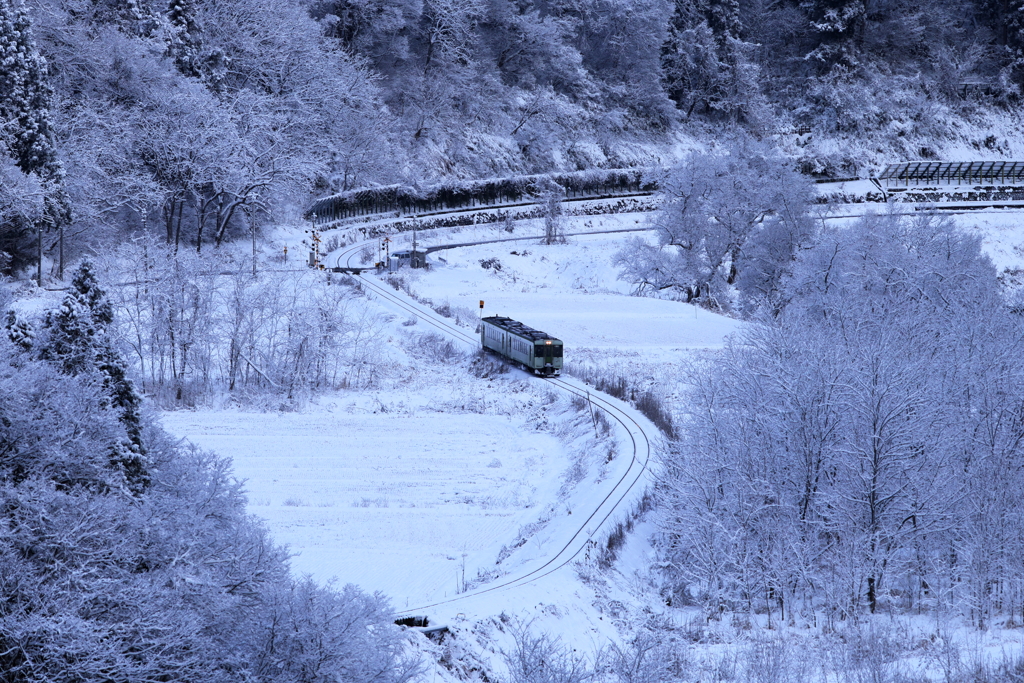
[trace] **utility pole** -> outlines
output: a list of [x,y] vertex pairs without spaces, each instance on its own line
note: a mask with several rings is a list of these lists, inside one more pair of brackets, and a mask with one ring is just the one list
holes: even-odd
[[[59,254],[58,277],[62,282],[64,279],[65,259],[64,244],[64,228],[63,221],[61,221],[58,228],[59,230]],[[143,218],[143,226],[145,232],[145,218]]]
[[248,206],[246,208],[249,219],[252,239],[252,274],[255,279],[257,274],[256,253],[256,241],[255,228],[256,228],[252,213]]
[[42,285],[42,272],[43,250],[42,242],[43,234],[43,223],[41,219],[37,223],[37,284],[41,289]]

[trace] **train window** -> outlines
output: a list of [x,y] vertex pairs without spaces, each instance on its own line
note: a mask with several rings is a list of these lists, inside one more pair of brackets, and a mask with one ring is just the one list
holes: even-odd
[[553,345],[553,357],[557,358],[561,358],[563,355],[563,347],[561,344]]

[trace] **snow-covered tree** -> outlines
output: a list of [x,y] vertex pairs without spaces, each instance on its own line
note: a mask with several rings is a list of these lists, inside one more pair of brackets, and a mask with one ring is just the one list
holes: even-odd
[[673,9],[672,0],[634,0],[626,2],[598,0],[586,11],[577,43],[581,45],[582,66],[586,69],[600,102],[610,109],[624,111],[629,118],[644,126],[655,129],[666,128],[676,120],[673,103],[668,97],[662,83],[661,48],[668,36],[669,22]]
[[109,406],[123,425],[127,436],[126,442],[117,446],[110,459],[124,474],[131,488],[137,491],[148,485],[149,475],[142,433],[141,399],[127,375],[127,365],[118,351],[109,332],[114,320],[112,306],[97,281],[91,263],[85,261],[75,271],[69,292],[58,309],[47,314],[41,328],[39,341],[31,349],[39,358],[52,364],[62,373],[70,376],[99,375]]
[[7,274],[15,267],[24,263],[29,246],[26,241],[33,225],[42,220],[45,190],[36,173],[27,174],[19,168],[14,159],[6,154],[7,147],[0,136],[0,275]]
[[827,69],[837,64],[849,67],[859,64],[858,50],[866,25],[868,9],[864,0],[807,0],[801,4],[807,14],[809,22],[817,37],[817,44],[807,57],[819,62]]
[[[720,357],[695,368],[687,429],[675,454],[666,459],[667,474],[661,488],[668,557],[682,586],[711,609],[784,609],[788,615],[822,609],[848,615],[889,605],[908,607],[928,601],[986,622],[995,614],[1020,608],[1021,569],[1007,560],[1006,549],[1021,547],[1013,509],[1021,488],[1019,464],[1024,462],[1024,426],[1016,415],[1024,398],[1024,364],[1019,359],[1021,323],[1000,302],[994,269],[981,254],[978,241],[935,219],[882,216],[824,234],[813,248],[802,252],[785,287],[789,305],[777,316],[751,325]],[[986,514],[1007,522],[986,523]]]
[[42,174],[52,170],[58,162],[52,139],[49,105],[52,92],[46,81],[47,69],[46,62],[38,51],[32,36],[31,23],[22,0],[4,0],[0,5],[0,61],[5,67],[0,73],[0,119],[3,123],[4,136],[17,163],[23,172]]
[[202,60],[202,31],[198,18],[197,4],[192,0],[170,0],[167,11],[167,17],[173,29],[173,36],[170,48],[177,67],[184,75],[198,78],[203,75]]
[[625,269],[622,276],[642,289],[674,290],[688,301],[698,300],[709,306],[732,308],[731,286],[739,285],[748,308],[756,308],[756,301],[772,299],[796,249],[811,236],[807,213],[811,195],[810,187],[781,155],[761,143],[741,138],[722,151],[693,153],[664,179],[666,202],[654,219],[658,229],[658,252],[635,245],[616,256],[616,262]]
[[743,40],[739,3],[735,0],[676,0],[674,12],[669,23],[668,36],[663,45],[661,53],[664,86],[670,98],[689,116],[695,113],[719,115],[734,121],[744,121],[756,124],[763,115],[759,94],[758,71],[750,56],[751,47]]
[[982,0],[981,9],[993,26],[998,43],[1005,51],[1005,58],[1007,65],[1003,68],[1006,79],[1019,90],[1024,88],[1024,0]]
[[53,140],[50,107],[52,92],[47,82],[47,64],[36,47],[28,14],[22,0],[1,0],[0,5],[0,123],[0,152],[7,151],[23,173],[34,176],[44,189],[44,215],[31,219],[22,215],[0,222],[0,249],[15,257],[15,266],[28,260],[26,239],[29,231],[56,227],[70,221],[70,210],[64,186],[64,169],[58,160]]
[[150,487],[136,497],[116,494],[118,475],[98,457],[118,435],[116,418],[98,405],[97,386],[84,378],[61,376],[46,363],[9,363],[13,352],[6,340],[0,341],[0,596],[0,667],[5,683],[68,680],[169,681],[258,680],[273,683],[346,680],[355,683],[406,683],[419,671],[385,601],[350,586],[338,592],[288,577],[287,555],[245,511],[245,500],[226,460],[183,446],[150,426],[146,438],[159,465]]
[[19,318],[13,310],[8,310],[6,316],[5,326],[9,338],[12,343],[23,351],[30,351],[34,343],[35,332],[31,324],[26,321]]

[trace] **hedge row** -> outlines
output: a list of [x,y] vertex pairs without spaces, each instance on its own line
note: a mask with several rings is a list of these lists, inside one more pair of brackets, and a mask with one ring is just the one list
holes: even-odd
[[1019,187],[979,188],[975,191],[947,191],[935,189],[911,190],[901,190],[884,194],[880,192],[870,192],[863,194],[834,193],[819,196],[816,201],[820,204],[828,204],[885,203],[890,200],[902,203],[912,203],[937,204],[953,202],[985,202],[1024,201],[1024,188]]
[[307,212],[306,217],[319,223],[375,214],[396,213],[400,215],[421,214],[485,206],[495,206],[523,202],[553,192],[563,194],[567,199],[608,197],[622,194],[652,192],[657,190],[657,184],[646,177],[644,169],[613,169],[554,174],[520,176],[507,178],[448,183],[420,189],[402,185],[385,186],[342,193],[318,200]]

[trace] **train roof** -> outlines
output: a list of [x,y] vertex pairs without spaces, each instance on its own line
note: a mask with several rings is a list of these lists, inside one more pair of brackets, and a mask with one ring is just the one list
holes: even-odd
[[556,338],[544,332],[536,330],[522,323],[507,317],[501,316],[492,316],[483,318],[483,321],[505,330],[513,334],[529,339],[533,341],[546,340],[561,341]]

